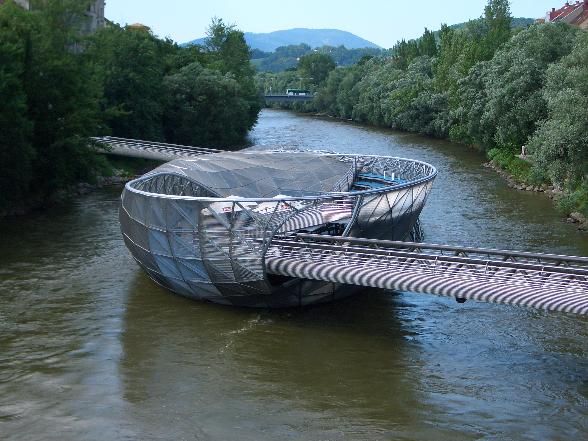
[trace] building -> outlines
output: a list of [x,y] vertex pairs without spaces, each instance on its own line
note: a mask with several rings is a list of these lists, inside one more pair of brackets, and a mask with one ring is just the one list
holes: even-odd
[[[90,19],[84,25],[81,30],[83,34],[84,33],[89,34],[95,32],[97,29],[105,26],[105,18],[104,14],[105,8],[105,0],[95,0],[88,8],[87,15]],[[30,9],[30,0],[15,0],[15,2],[24,8],[28,10]],[[0,6],[7,1],[5,0],[0,0]]]
[[96,0],[89,6],[87,14],[90,19],[86,24],[85,29],[82,31],[86,33],[91,33],[95,32],[99,28],[105,27],[105,17],[104,13],[105,9],[105,0]]
[[554,8],[549,12],[548,12],[545,20],[548,22],[557,22],[561,21],[583,29],[588,29],[588,0],[581,0],[574,3],[566,2],[564,6],[558,9]]
[[150,33],[151,31],[151,29],[147,26],[143,24],[139,23],[132,23],[134,24],[126,25],[125,29],[127,29],[145,32]]
[[[16,0],[14,1],[25,9],[30,9],[30,7],[29,0]],[[4,3],[5,3],[6,0],[0,0],[0,5]]]

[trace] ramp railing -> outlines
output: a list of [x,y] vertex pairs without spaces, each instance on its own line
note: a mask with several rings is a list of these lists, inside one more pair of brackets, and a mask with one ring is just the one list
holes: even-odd
[[108,147],[107,153],[116,155],[136,157],[166,161],[178,158],[187,158],[209,154],[223,152],[222,150],[173,144],[122,138],[107,136],[105,137],[96,137],[90,138],[95,142],[99,143]]
[[430,244],[300,234],[293,236],[274,239],[266,255],[266,270],[270,273],[303,278],[364,286],[441,295],[454,297],[461,302],[470,299],[488,302],[509,304],[547,310],[588,314],[588,258],[569,256]]

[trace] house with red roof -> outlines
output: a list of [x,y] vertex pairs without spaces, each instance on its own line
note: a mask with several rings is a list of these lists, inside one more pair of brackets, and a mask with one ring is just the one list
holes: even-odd
[[554,8],[549,12],[547,14],[546,21],[551,22],[555,22],[562,21],[574,26],[584,29],[588,29],[588,0],[581,0],[574,3],[566,2],[564,6],[558,9]]

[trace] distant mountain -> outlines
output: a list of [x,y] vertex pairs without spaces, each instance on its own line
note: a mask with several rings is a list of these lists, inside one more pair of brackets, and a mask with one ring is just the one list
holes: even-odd
[[[361,38],[349,32],[333,29],[318,29],[296,28],[295,29],[283,30],[266,33],[258,33],[244,32],[245,38],[249,46],[253,49],[257,49],[267,52],[273,52],[277,48],[282,46],[297,45],[303,43],[308,45],[312,48],[327,46],[332,46],[337,47],[342,45],[349,49],[362,48],[379,48],[381,47],[367,40]],[[203,44],[206,38],[201,38],[189,42],[186,44]]]

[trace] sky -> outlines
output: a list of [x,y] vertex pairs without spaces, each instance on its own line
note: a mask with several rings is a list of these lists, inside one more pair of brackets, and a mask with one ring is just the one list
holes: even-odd
[[[386,48],[392,47],[398,40],[415,38],[421,35],[425,27],[437,31],[442,23],[453,24],[467,21],[481,16],[488,0],[297,0],[293,2],[282,2],[278,0],[177,0],[156,1],[134,0],[106,0],[105,14],[108,19],[123,25],[137,22],[147,25],[160,37],[169,37],[180,43],[204,36],[213,16],[221,18],[227,23],[235,24],[241,30],[247,32],[267,32],[298,27],[309,28],[328,28],[348,31]],[[562,7],[566,0],[511,0],[511,12],[514,17],[542,18],[553,7]]]

